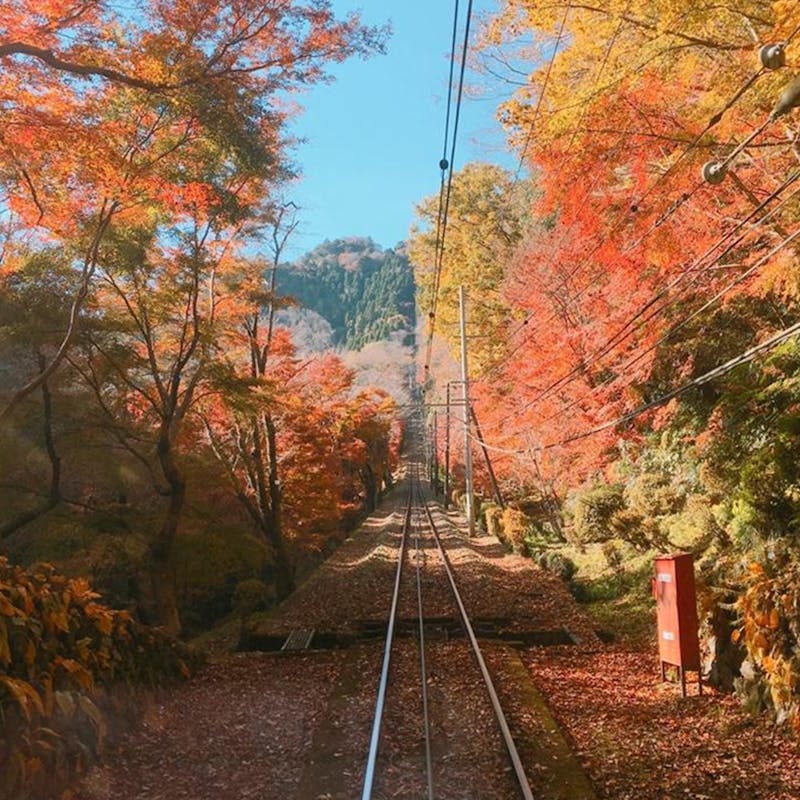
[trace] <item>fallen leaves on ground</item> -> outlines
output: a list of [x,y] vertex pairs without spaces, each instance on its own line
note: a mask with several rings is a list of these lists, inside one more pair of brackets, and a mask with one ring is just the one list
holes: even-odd
[[560,724],[574,741],[601,796],[610,800],[674,800],[685,797],[694,800],[796,800],[800,795],[800,745],[772,727],[765,717],[750,717],[734,698],[709,692],[700,697],[690,685],[690,696],[683,699],[676,684],[660,684],[656,651],[615,646],[591,650],[559,648],[526,651],[525,661],[537,686],[544,693]]

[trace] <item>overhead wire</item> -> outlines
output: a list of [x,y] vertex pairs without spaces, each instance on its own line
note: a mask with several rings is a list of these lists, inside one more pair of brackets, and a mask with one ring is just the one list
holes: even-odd
[[[450,61],[443,146],[442,155],[439,165],[441,173],[439,199],[435,240],[434,271],[434,278],[433,297],[438,296],[440,273],[438,269],[439,248],[444,208],[444,200],[449,163],[447,158],[448,152],[455,66],[455,54],[457,39],[459,15],[459,0],[455,0],[451,41]],[[435,316],[435,307],[432,299],[429,315],[431,319]]]
[[[706,134],[723,119],[725,114],[737,103],[759,78],[769,71],[764,66],[749,78],[708,121],[704,128],[687,146],[662,174],[646,190],[639,198],[632,209],[632,213],[637,213],[642,202],[651,195],[666,178],[674,172],[679,163],[683,162],[692,151],[696,149]],[[637,240],[622,252],[625,256],[637,248],[670,218],[704,186],[705,182],[700,180],[688,193],[684,193],[666,209]],[[489,364],[483,372],[481,379],[485,380],[505,365],[507,359],[514,355],[532,339],[538,328],[526,332],[524,340],[516,345],[513,350]],[[601,241],[595,248],[567,278],[571,279],[601,248],[606,242]],[[533,316],[531,312],[506,337],[512,338],[528,325]],[[781,43],[786,48],[800,33],[799,23]],[[609,238],[618,228],[624,219],[620,216],[609,232]],[[556,315],[552,315],[542,324],[547,325]],[[564,286],[563,282],[553,290],[557,291]]]
[[[697,272],[703,261],[731,236],[747,224],[750,219],[787,188],[800,179],[800,170],[796,170],[789,179],[746,218],[709,248],[680,273],[653,298],[642,306],[606,344],[589,359],[585,359],[568,373],[540,390],[538,394],[500,419],[485,427],[492,431],[551,396],[557,390],[562,390],[592,367],[596,367],[599,361],[619,344],[646,324],[656,316],[677,303],[677,298],[657,309],[633,329],[626,330],[661,298],[693,272]],[[709,308],[745,280],[771,258],[794,241],[800,235],[800,231],[786,238],[768,253],[688,316],[676,322],[666,334],[619,368],[622,373],[629,369],[662,344],[669,340],[676,332]],[[710,270],[748,235],[766,222],[791,200],[800,195],[800,189],[793,192],[753,226],[731,243],[709,263],[702,267],[703,271]],[[561,415],[609,384],[620,378],[616,373],[541,422],[547,422]]]
[[569,13],[572,7],[571,0],[567,4],[560,22],[553,50],[547,66],[542,88],[537,99],[532,121],[528,129],[528,131],[520,157],[515,177],[515,182],[518,181],[529,148],[531,143],[536,125],[545,95],[549,84],[550,78],[555,61],[562,39]]
[[[581,432],[525,450],[505,448],[483,442],[483,446],[489,450],[515,456],[529,455],[533,451],[542,451],[564,446],[630,422],[646,413],[662,406],[681,395],[726,374],[736,368],[752,361],[760,355],[767,353],[792,338],[800,334],[800,322],[797,322],[722,364],[652,400],[639,406],[631,411]],[[470,434],[473,441],[478,438]]]
[[[468,0],[463,45],[461,55],[458,88],[456,99],[450,157],[447,167],[448,173],[441,220],[440,233],[437,243],[437,255],[435,265],[433,300],[429,316],[428,338],[426,347],[425,374],[426,380],[430,372],[430,368],[439,296],[439,290],[445,250],[449,210],[452,190],[455,160],[462,103],[473,8],[473,0]],[[452,53],[452,60],[455,61],[455,49]]]
[[[538,98],[533,117],[515,178],[514,185],[518,182],[521,168],[531,142],[554,64],[564,32],[569,12],[573,8],[572,0],[568,1],[558,31],[556,42],[548,64],[542,90]],[[620,21],[606,49],[603,61],[594,78],[593,87],[597,85],[610,57],[614,45],[620,34],[625,15],[632,1],[628,0],[626,10],[620,17]],[[636,247],[669,217],[703,185],[702,180],[688,195],[684,195],[680,201],[673,203],[650,230],[636,243]],[[588,257],[573,270],[554,291],[564,287],[602,246],[604,242],[600,242]],[[583,197],[579,210],[583,207],[599,181],[601,176],[598,171],[595,176],[592,184]],[[533,315],[528,314],[507,336],[511,339],[528,324]],[[529,331],[526,335],[525,340],[517,345],[511,353],[516,353],[534,335]],[[568,230],[562,236],[562,240],[566,237],[578,221],[577,211]],[[428,367],[432,345],[432,337],[429,337],[428,348],[428,355],[426,359],[426,374]],[[579,120],[567,151],[570,150],[580,124]],[[494,361],[488,369],[494,369]],[[550,266],[555,261],[553,257]],[[501,357],[497,363],[502,363]],[[441,271],[437,270],[437,276]]]
[[734,289],[745,281],[772,258],[785,248],[800,238],[800,227],[798,229],[773,248],[742,273],[727,284],[712,297],[688,315],[680,320],[661,337],[626,363],[624,369],[629,369],[659,347],[674,338],[675,334],[710,308]]
[[[709,308],[737,285],[741,283],[765,263],[783,249],[800,238],[800,227],[796,231],[762,257],[743,274],[738,277],[712,298],[681,321],[663,336],[636,355],[625,364],[621,371],[629,369],[663,344],[673,338],[676,332]],[[597,393],[601,389],[607,387],[620,379],[621,375],[615,375],[590,390],[549,416],[542,419],[539,424],[545,424],[564,415],[565,413]],[[531,403],[515,412],[514,416],[518,416],[534,404]],[[605,424],[594,432],[599,432],[613,426],[612,424]],[[576,435],[570,442],[583,437]],[[670,394],[665,402],[675,396]],[[626,414],[619,418],[624,422]],[[565,440],[559,444],[570,443]]]
[[[619,18],[618,23],[613,35],[610,39],[602,61],[596,74],[592,89],[592,93],[596,89],[598,81],[604,72],[610,58],[612,52],[621,32],[623,24],[632,4],[633,0],[627,0],[626,6]],[[583,104],[578,121],[573,131],[566,152],[570,152],[577,136],[580,130],[580,126],[586,114],[587,104]]]
[[573,443],[634,420],[641,415],[664,405],[690,390],[709,382],[754,359],[759,355],[768,352],[786,341],[800,334],[800,322],[798,322],[726,362],[696,378],[625,414],[587,430],[541,446],[542,450],[551,449]]
[[[707,373],[653,401],[618,418],[586,431],[556,442],[545,445],[539,449],[547,449],[569,443],[586,437],[628,421],[650,409],[667,402],[674,397],[693,387],[709,380],[752,359],[766,350],[779,344],[797,333],[800,328],[800,322],[765,342],[758,345],[736,358]],[[752,76],[709,121],[703,130],[692,141],[689,145],[658,179],[654,182],[640,198],[639,203],[650,195],[675,169],[698,145],[707,132],[720,121],[726,112],[738,102],[745,93],[766,70],[762,69]],[[688,324],[689,320],[695,318],[734,287],[744,281],[762,264],[779,251],[797,239],[800,234],[799,229],[753,265],[743,274],[738,276],[722,290],[684,321],[682,325]],[[639,246],[653,231],[659,227],[703,185],[699,184],[688,196],[685,192],[680,199],[672,204],[663,215],[661,215],[642,237],[623,251],[627,253]],[[738,230],[761,209],[795,180],[797,176],[784,183],[778,193],[774,193],[731,232],[724,237],[722,241],[730,235]],[[729,157],[730,161],[750,143],[766,125],[764,125],[753,135],[749,136]],[[514,451],[486,444],[487,449],[514,455],[518,455],[528,451]],[[646,311],[666,293],[662,290],[656,297],[647,303],[641,312]],[[615,336],[624,333],[636,319],[635,316],[633,320],[629,320]],[[788,44],[800,31],[800,24],[786,40]],[[710,269],[723,256],[719,256],[703,269]],[[562,28],[559,32],[559,41],[562,34],[569,6],[562,21]],[[517,330],[528,324],[530,317],[527,318],[518,326]],[[682,275],[688,274],[692,269],[696,269],[697,263],[692,267],[686,269]],[[522,157],[523,161],[530,141],[526,141],[526,146]],[[619,225],[622,220],[618,219],[611,232],[613,232]],[[667,336],[674,336],[675,328]],[[719,246],[718,242],[710,251],[711,252]],[[553,59],[557,51],[557,46],[553,54]],[[610,47],[607,51],[606,60],[610,51]],[[529,140],[532,135],[532,128],[529,134]],[[573,134],[573,141],[577,132],[576,130]],[[551,60],[549,69],[553,69]],[[707,258],[708,252],[701,259]],[[621,25],[617,29],[617,36]],[[542,94],[539,99],[541,104]],[[760,220],[758,224],[766,220]],[[737,243],[744,237],[740,237]],[[518,409],[515,413],[521,413]],[[589,258],[597,251],[596,249]],[[651,319],[653,315],[646,319]]]
[[[704,260],[712,255],[715,250],[740,231],[755,217],[786,190],[800,179],[800,170],[796,170],[779,188],[774,191],[733,228],[719,239],[700,256],[693,260],[691,264],[677,274],[671,281],[640,307],[604,345],[591,356],[591,361],[596,362],[648,322],[662,312],[675,305],[677,298],[659,307],[648,316],[638,325],[634,325],[657,303],[693,273],[697,273]],[[752,232],[773,218],[781,208],[800,194],[800,190],[795,190],[731,243],[708,265],[702,268],[706,271],[717,264]],[[562,388],[569,383],[571,378],[585,370],[588,363],[584,360],[567,374],[556,380],[545,389],[531,402],[534,403],[546,398],[553,390]]]

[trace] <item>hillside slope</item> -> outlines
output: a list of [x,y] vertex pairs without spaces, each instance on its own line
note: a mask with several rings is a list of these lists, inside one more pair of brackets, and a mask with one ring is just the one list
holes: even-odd
[[359,350],[366,344],[387,339],[396,332],[405,332],[409,338],[415,326],[415,288],[412,268],[403,249],[384,249],[368,238],[351,237],[325,242],[293,263],[281,266],[278,276],[278,291],[283,296],[293,298],[301,306],[317,313],[330,323],[333,329],[333,344],[352,350]]

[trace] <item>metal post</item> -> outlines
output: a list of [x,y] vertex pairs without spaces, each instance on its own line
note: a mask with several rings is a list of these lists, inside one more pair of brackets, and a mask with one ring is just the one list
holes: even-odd
[[450,479],[450,411],[451,389],[449,381],[446,387],[446,419],[444,476],[444,509],[448,511],[449,505],[449,501],[450,487],[449,483]]
[[439,471],[438,448],[438,412],[434,410],[433,425],[433,438],[432,442],[433,450],[433,490],[435,495],[438,495],[439,487]]
[[432,419],[429,419],[428,426],[427,448],[428,452],[428,479],[430,485],[433,480],[434,469],[433,440],[433,424]]
[[470,431],[470,412],[467,350],[466,327],[466,303],[464,286],[460,285],[459,290],[461,348],[462,393],[463,399],[464,427],[464,456],[466,491],[466,512],[468,524],[469,536],[475,536],[474,502]]
[[425,458],[426,462],[425,466],[429,480],[432,472],[431,445],[431,422],[429,418],[427,421],[427,435],[425,438]]

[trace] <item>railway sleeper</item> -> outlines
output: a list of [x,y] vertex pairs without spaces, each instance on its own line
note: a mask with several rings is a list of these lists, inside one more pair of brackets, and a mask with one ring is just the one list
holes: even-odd
[[[386,632],[386,620],[360,620],[352,632],[314,630],[311,635],[299,637],[298,632],[263,634],[256,631],[244,631],[237,648],[241,651],[280,652],[289,653],[293,652],[347,649],[359,643],[384,640]],[[566,628],[515,630],[507,619],[487,618],[477,618],[472,621],[474,632],[479,639],[499,641],[518,648],[555,646],[580,644],[580,640]],[[466,637],[460,620],[455,617],[425,617],[423,621],[426,641],[460,640]],[[419,625],[417,617],[399,618],[396,622],[395,637],[417,639],[419,635]],[[299,638],[304,646],[296,646]]]

